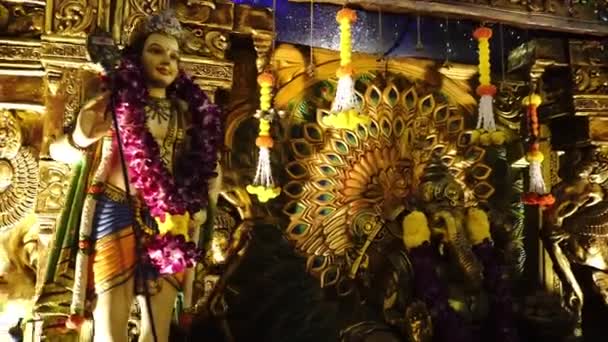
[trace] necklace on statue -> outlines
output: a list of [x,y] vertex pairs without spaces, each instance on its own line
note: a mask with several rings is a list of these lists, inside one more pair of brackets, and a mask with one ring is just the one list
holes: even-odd
[[171,104],[170,100],[164,99],[150,98],[148,102],[147,110],[145,110],[147,118],[151,120],[156,120],[160,124],[170,119],[172,111]]

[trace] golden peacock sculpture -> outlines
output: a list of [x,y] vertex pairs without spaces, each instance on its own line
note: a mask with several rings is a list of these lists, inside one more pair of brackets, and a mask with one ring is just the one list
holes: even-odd
[[[495,190],[488,180],[492,169],[484,163],[485,149],[470,144],[470,135],[465,128],[467,119],[466,111],[439,90],[430,88],[426,83],[410,80],[401,75],[391,74],[384,76],[369,73],[358,78],[357,90],[362,102],[362,112],[372,119],[368,126],[359,125],[355,130],[337,130],[322,126],[322,118],[329,113],[328,96],[331,92],[332,83],[325,81],[313,87],[312,92],[321,95],[309,97],[291,106],[291,120],[287,125],[290,161],[285,165],[288,181],[284,186],[287,203],[282,210],[290,220],[284,234],[295,246],[296,250],[307,257],[307,270],[320,279],[322,287],[335,285],[339,288],[343,280],[356,278],[360,267],[368,264],[367,250],[373,242],[382,239],[385,234],[383,227],[400,215],[414,210],[424,175],[434,169],[433,164],[442,164],[459,186],[461,205],[469,207],[488,200]],[[439,186],[425,191],[444,192],[442,198],[453,198],[453,187]]]

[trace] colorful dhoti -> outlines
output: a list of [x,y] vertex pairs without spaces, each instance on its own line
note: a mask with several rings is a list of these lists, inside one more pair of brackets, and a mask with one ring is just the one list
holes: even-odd
[[[92,257],[92,274],[91,278],[96,294],[98,295],[124,283],[136,274],[135,270],[138,260],[136,253],[136,237],[133,227],[136,221],[144,234],[157,234],[156,223],[141,207],[135,198],[133,201],[135,212],[131,209],[124,191],[110,185],[106,185],[103,192],[98,195],[97,202],[92,224],[92,238],[94,249]],[[182,273],[172,276],[162,277],[180,291],[183,277]],[[152,280],[149,272],[138,272],[148,278],[145,280]],[[136,279],[137,288],[141,288],[143,279]]]

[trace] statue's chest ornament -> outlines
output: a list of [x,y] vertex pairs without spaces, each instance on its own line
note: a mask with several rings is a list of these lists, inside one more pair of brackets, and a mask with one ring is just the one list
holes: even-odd
[[146,126],[158,144],[161,158],[171,171],[173,167],[176,148],[180,144],[184,137],[182,126],[179,113],[168,99],[151,99],[145,107],[146,119]]

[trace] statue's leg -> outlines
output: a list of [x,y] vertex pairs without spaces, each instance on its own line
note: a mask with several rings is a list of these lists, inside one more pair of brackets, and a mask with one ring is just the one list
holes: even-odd
[[[173,310],[178,290],[170,283],[164,279],[160,279],[160,287],[159,292],[149,296],[149,299],[152,310],[152,314],[157,340],[156,342],[168,342],[171,321],[173,317]],[[141,334],[139,340],[141,342],[155,342],[153,335],[148,306],[146,304],[146,298],[142,295],[137,296],[141,309]]]
[[93,312],[94,320],[94,342],[128,342],[127,327],[134,295],[134,277],[130,277],[127,281],[99,295],[96,306]]

